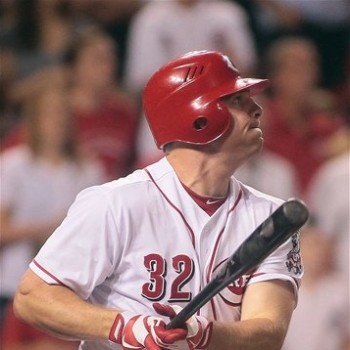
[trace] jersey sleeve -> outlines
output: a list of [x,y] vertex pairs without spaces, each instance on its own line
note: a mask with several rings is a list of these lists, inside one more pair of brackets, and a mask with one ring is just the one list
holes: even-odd
[[75,201],[70,208],[66,217],[62,223],[48,239],[30,265],[31,270],[49,284],[61,284],[67,286],[84,299],[89,297],[96,285],[100,284],[113,272],[118,253],[118,235],[112,211],[106,195],[99,187],[91,187],[79,193]]
[[261,263],[252,276],[248,284],[272,280],[283,280],[291,282],[292,286],[293,286],[296,297],[304,271],[300,249],[300,234],[299,231],[277,249]]

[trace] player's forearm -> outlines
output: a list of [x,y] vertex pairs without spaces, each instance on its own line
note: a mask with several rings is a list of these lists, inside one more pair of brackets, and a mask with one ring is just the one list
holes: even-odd
[[270,320],[260,318],[262,319],[255,319],[237,322],[231,324],[227,324],[215,322],[214,324],[212,336],[209,348],[208,350],[222,350],[226,349],[237,350],[258,350],[263,349],[276,350],[280,350],[287,330],[287,326],[281,324],[277,325]]
[[26,284],[22,285],[17,292],[14,305],[17,316],[26,322],[45,331],[57,337],[73,340],[90,339],[108,339],[109,333],[117,313],[117,311],[103,308],[93,305],[82,300],[74,293],[66,287],[55,285],[40,285],[40,288],[36,288],[35,285],[29,288]]

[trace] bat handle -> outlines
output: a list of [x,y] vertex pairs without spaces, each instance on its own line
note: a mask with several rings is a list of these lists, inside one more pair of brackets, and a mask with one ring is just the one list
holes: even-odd
[[196,296],[195,296],[191,303],[188,304],[167,324],[166,329],[171,329],[183,327],[183,326],[188,319],[192,316],[207,302],[209,298],[204,298],[199,295],[198,295]]
[[[203,288],[201,293],[197,294],[190,303],[189,303],[167,324],[166,329],[170,329],[182,327],[188,319],[192,316],[204,305],[211,299],[212,295],[214,295],[224,287],[219,283],[214,286],[209,284]],[[230,276],[233,281],[240,272],[241,271],[236,271],[235,273]]]
[[[181,327],[185,324],[186,320],[190,318],[193,314],[194,313],[187,313],[185,309],[183,309],[176,315],[177,316],[173,319],[166,325],[166,329],[172,329]],[[183,311],[185,310],[185,312]]]

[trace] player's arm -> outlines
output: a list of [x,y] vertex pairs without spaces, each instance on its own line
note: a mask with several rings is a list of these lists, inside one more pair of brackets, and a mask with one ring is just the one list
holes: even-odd
[[109,333],[112,325],[117,314],[117,310],[106,309],[86,302],[71,290],[63,285],[50,285],[45,282],[29,269],[23,277],[15,297],[14,304],[15,313],[23,320],[57,337],[73,340],[88,339],[108,339]]
[[26,322],[56,337],[73,340],[108,340],[122,345],[123,349],[128,350],[137,349],[160,350],[168,347],[175,342],[186,338],[187,330],[181,328],[166,330],[166,324],[161,318],[148,315],[140,315],[127,311],[119,311],[91,304],[83,300],[69,288],[62,285],[51,285],[42,280],[32,271],[28,269],[23,278],[15,297],[14,307],[17,315]]
[[209,350],[227,349],[238,350],[255,350],[262,349],[277,350],[281,349],[289,324],[291,316],[295,306],[295,295],[291,283],[284,281],[278,281],[273,281],[256,283],[249,286],[246,291],[242,303],[242,308],[241,321],[230,324],[224,323],[214,322],[212,335]]

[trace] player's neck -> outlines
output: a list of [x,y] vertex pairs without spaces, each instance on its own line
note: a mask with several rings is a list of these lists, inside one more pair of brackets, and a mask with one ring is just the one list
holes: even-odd
[[227,197],[213,197],[201,196],[196,193],[186,186],[186,185],[182,184],[184,188],[194,201],[210,216],[212,216],[216,211],[225,201]]
[[167,159],[174,169],[180,181],[189,189],[201,196],[212,197],[225,197],[229,190],[229,185],[231,173],[224,165],[217,164],[208,157],[199,153],[194,156],[192,153],[191,157],[182,150],[178,152],[176,150],[167,155]]

